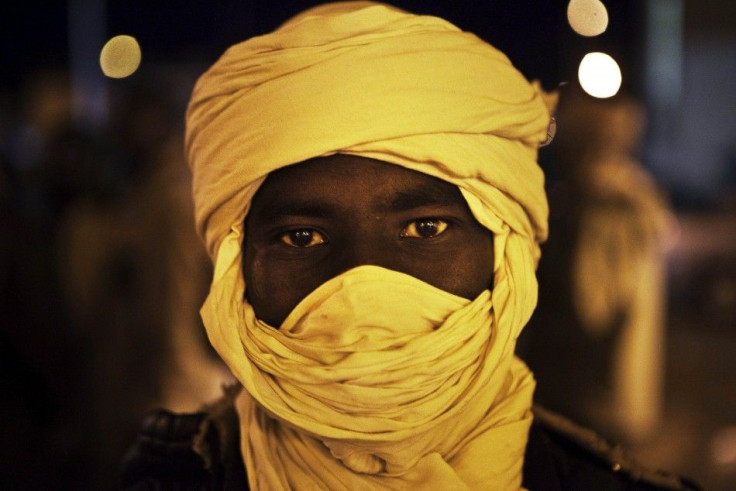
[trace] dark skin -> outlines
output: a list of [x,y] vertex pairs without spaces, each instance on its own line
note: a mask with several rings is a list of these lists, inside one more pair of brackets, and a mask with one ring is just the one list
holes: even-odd
[[457,187],[439,179],[374,159],[339,154],[315,159],[278,170],[270,174],[253,198],[251,209],[246,219],[243,268],[247,289],[246,295],[258,318],[273,326],[279,326],[298,303],[321,284],[352,268],[362,265],[374,265],[408,274],[448,292],[471,300],[493,284],[493,245],[491,232],[477,222]]

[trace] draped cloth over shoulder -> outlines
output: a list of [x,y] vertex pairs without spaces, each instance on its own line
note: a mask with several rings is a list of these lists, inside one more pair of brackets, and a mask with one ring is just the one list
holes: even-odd
[[[528,370],[513,354],[515,341],[536,305],[537,286],[534,271],[547,230],[547,209],[542,172],[536,162],[538,145],[545,140],[550,116],[539,89],[525,80],[505,55],[473,35],[435,17],[413,15],[385,5],[368,2],[345,2],[316,7],[295,17],[274,32],[233,46],[197,81],[187,113],[186,150],[193,173],[196,224],[216,265],[211,292],[202,312],[209,339],[247,391],[238,406],[243,432],[243,451],[251,486],[266,488],[334,488],[417,487],[518,489],[534,382]],[[494,286],[475,299],[460,299],[400,273],[374,267],[358,268],[327,282],[301,302],[278,330],[259,321],[244,296],[246,286],[241,272],[243,223],[254,194],[270,171],[335,152],[376,159],[437,177],[458,186],[478,221],[494,233]],[[381,326],[364,322],[371,313],[343,298],[346,288],[381,310]],[[328,329],[314,320],[326,316],[339,321]],[[360,324],[363,343],[347,343]],[[387,340],[384,333],[395,332],[402,342]],[[414,314],[395,302],[419,306]],[[390,321],[406,320],[407,333]],[[426,354],[424,366],[411,363]]]

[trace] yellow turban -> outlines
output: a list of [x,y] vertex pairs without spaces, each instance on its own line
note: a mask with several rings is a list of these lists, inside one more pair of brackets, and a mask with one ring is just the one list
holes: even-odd
[[504,222],[533,241],[547,238],[547,209],[542,172],[536,164],[537,146],[545,139],[550,115],[538,91],[524,79],[502,52],[437,17],[411,15],[387,6],[365,2],[345,2],[316,7],[292,19],[275,32],[232,46],[197,82],[186,115],[186,149],[192,170],[197,227],[212,258],[231,225],[243,220],[252,197],[265,176],[276,169],[315,157],[338,153],[362,155],[411,168],[454,183],[486,201],[488,185],[511,199],[503,206]]
[[[534,382],[529,371],[513,354],[515,340],[536,306],[537,285],[534,271],[547,230],[547,206],[541,170],[536,163],[537,147],[545,140],[550,116],[539,89],[525,80],[502,52],[440,18],[412,15],[389,6],[368,2],[346,2],[314,7],[291,20],[274,32],[233,46],[197,81],[187,113],[186,149],[193,173],[196,224],[216,265],[211,294],[202,312],[211,342],[246,389],[248,399],[239,406],[245,460],[251,486],[286,487],[293,481],[330,488],[466,486],[511,489],[519,487]],[[326,283],[302,301],[277,331],[257,320],[243,295],[246,287],[240,268],[243,222],[255,192],[270,172],[308,159],[338,153],[369,157],[430,175],[457,185],[477,220],[494,234],[494,286],[470,303],[410,277],[376,267],[359,267]],[[304,338],[331,330],[309,319],[326,308],[346,325],[353,314],[340,303],[345,284],[368,299],[384,294],[375,282],[433,305],[431,328],[421,318],[404,346],[366,334],[366,348],[344,342],[354,331],[312,338],[330,339],[330,347]],[[421,379],[429,394],[384,410],[374,408],[377,396]],[[437,346],[426,371],[413,365],[419,346]],[[384,319],[406,318],[405,302],[386,300]],[[403,401],[413,396],[404,389],[393,393]],[[334,353],[358,349],[344,360]],[[390,373],[377,368],[390,363]],[[391,331],[380,325],[376,332]]]

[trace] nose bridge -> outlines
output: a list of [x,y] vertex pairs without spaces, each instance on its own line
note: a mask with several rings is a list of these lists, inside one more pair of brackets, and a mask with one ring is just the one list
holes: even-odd
[[337,271],[334,273],[339,274],[353,268],[364,265],[372,265],[384,267],[391,269],[392,260],[393,254],[389,243],[390,241],[380,233],[379,227],[362,227],[348,237],[342,245],[338,260],[336,266]]

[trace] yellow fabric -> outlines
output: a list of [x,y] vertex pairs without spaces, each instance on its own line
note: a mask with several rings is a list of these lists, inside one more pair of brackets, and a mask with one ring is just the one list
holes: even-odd
[[302,300],[277,330],[257,319],[250,305],[242,300],[245,286],[241,272],[240,227],[236,227],[221,245],[214,287],[202,311],[210,336],[247,392],[237,403],[244,435],[243,452],[252,489],[409,489],[519,489],[526,437],[531,419],[530,410],[534,381],[526,366],[512,355],[515,344],[512,330],[495,329],[491,292],[486,290],[472,301],[452,295],[405,274],[373,266],[359,266],[327,282]]
[[537,146],[545,140],[550,116],[539,92],[524,79],[503,53],[447,22],[434,17],[412,15],[369,2],[328,4],[304,13],[275,32],[232,46],[197,82],[187,111],[186,148],[193,177],[196,222],[212,258],[231,225],[242,221],[251,198],[268,172],[311,158],[340,152],[372,157],[445,179],[477,195],[516,231],[530,238],[530,247],[547,236],[547,206],[543,188],[543,174],[536,163]]
[[[187,152],[193,175],[197,225],[216,264],[211,292],[202,313],[210,341],[247,390],[239,402],[246,467],[253,489],[389,487],[512,489],[519,488],[534,382],[527,368],[513,356],[514,343],[536,304],[537,286],[534,270],[547,229],[547,208],[542,173],[536,163],[537,145],[545,140],[549,114],[540,95],[499,51],[441,19],[413,15],[368,1],[327,5],[305,12],[273,33],[231,47],[197,83],[187,113]],[[458,186],[478,221],[494,233],[494,286],[472,301],[460,299],[405,275],[375,267],[360,267],[333,279],[304,299],[278,330],[259,322],[244,297],[246,287],[241,270],[242,225],[255,192],[269,172],[307,159],[341,152],[377,159],[441,178]]]

